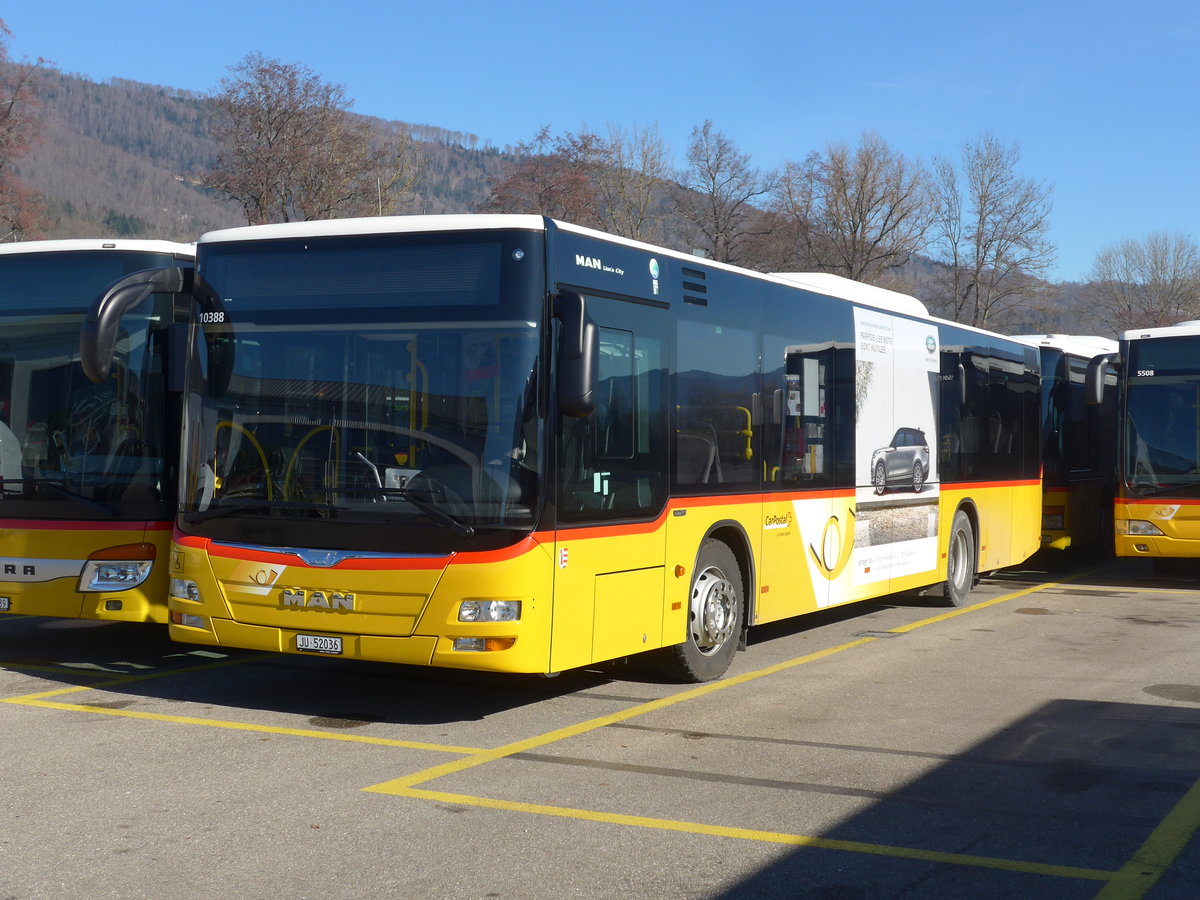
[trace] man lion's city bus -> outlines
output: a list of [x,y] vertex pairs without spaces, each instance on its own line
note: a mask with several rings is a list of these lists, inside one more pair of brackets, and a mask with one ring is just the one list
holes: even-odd
[[1112,516],[1116,476],[1116,368],[1107,365],[1105,377],[1110,388],[1102,404],[1090,404],[1087,398],[1086,383],[1089,363],[1096,355],[1117,353],[1117,341],[1101,337],[1051,334],[1016,336],[1040,347],[1042,376],[1043,486],[1042,547],[1060,550],[1101,547],[1108,552],[1112,542]]
[[[1114,505],[1115,549],[1117,557],[1143,557],[1162,562],[1200,556],[1200,322],[1191,321],[1172,326],[1123,331],[1119,340],[1119,401],[1118,487]],[[1097,356],[1089,372],[1089,392],[1092,402],[1106,401],[1109,393],[1099,381],[1100,366],[1114,361],[1111,355]]]
[[110,333],[111,374],[98,384],[85,378],[80,367],[80,323],[99,292],[118,278],[142,270],[192,264],[192,247],[163,241],[73,240],[0,244],[0,613],[166,623],[168,580],[166,567],[177,486],[179,394],[167,391],[170,328],[178,311],[177,360],[181,365],[189,300],[166,293],[144,297]]
[[[705,681],[723,674],[749,626],[891,592],[942,584],[949,603],[964,604],[977,574],[1022,561],[1038,549],[1041,506],[1038,353],[1031,345],[930,318],[915,299],[830,276],[763,275],[532,215],[379,218],[247,227],[209,233],[198,241],[195,271],[176,267],[152,279],[162,290],[188,284],[196,300],[184,418],[180,501],[171,559],[170,634],[177,640],[202,644],[515,673],[550,673],[651,650],[674,678]],[[103,378],[113,328],[130,297],[120,288],[97,300],[85,333],[84,369]]]

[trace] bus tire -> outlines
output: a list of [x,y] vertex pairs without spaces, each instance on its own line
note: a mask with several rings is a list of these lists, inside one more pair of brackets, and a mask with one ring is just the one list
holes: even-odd
[[689,682],[714,681],[726,672],[737,648],[744,612],[743,583],[739,564],[731,549],[723,542],[711,538],[705,540],[701,547],[689,593],[687,634],[683,643],[663,649],[662,663],[666,674],[674,680]]
[[948,545],[947,560],[947,578],[944,584],[943,596],[947,605],[957,607],[965,606],[969,601],[969,595],[975,579],[975,548],[973,530],[969,517],[960,508],[954,516]]

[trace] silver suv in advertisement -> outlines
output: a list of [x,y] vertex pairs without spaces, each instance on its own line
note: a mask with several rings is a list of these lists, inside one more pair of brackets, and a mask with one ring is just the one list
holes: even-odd
[[916,428],[901,427],[896,432],[890,444],[873,452],[871,463],[872,482],[876,494],[883,494],[889,486],[918,492],[922,490],[929,473],[929,448],[924,432]]

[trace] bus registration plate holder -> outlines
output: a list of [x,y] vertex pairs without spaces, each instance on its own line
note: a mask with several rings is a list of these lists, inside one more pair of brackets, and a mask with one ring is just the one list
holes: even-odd
[[11,610],[11,598],[6,596],[0,596],[0,612],[7,612]]
[[341,655],[343,651],[343,642],[341,637],[309,634],[296,634],[296,650],[333,655]]

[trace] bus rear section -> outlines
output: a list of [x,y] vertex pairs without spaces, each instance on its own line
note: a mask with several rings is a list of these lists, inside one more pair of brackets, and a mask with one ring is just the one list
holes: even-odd
[[103,287],[137,272],[193,259],[190,246],[158,241],[82,240],[0,244],[0,323],[5,339],[0,349],[0,613],[165,623],[168,580],[166,571],[177,476],[178,404],[166,387],[170,327],[188,312],[172,294],[150,294],[136,301],[113,336],[111,373],[97,385],[80,368],[80,329],[90,305]]

